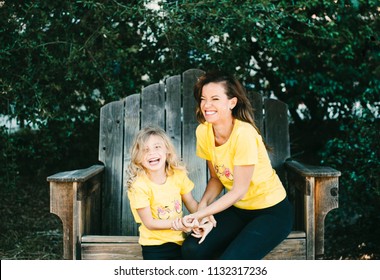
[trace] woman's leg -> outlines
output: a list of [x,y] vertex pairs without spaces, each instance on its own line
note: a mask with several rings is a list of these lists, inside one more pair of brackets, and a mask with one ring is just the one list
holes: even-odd
[[266,255],[283,240],[288,236],[292,228],[293,222],[293,211],[292,206],[286,198],[285,200],[274,206],[266,209],[249,211],[243,210],[241,211],[244,216],[251,215],[251,220],[230,244],[220,257],[220,259],[230,260],[249,259],[247,260],[262,259]]
[[199,239],[189,235],[184,242],[182,246],[182,255],[184,259],[216,259],[224,250],[236,236],[246,224],[237,214],[234,207],[231,207],[219,213],[214,215],[217,222],[217,226],[211,230],[211,231],[206,237],[204,241],[198,245]]

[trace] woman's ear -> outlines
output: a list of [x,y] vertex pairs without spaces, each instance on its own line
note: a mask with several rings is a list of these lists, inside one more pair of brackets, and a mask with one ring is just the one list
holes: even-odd
[[234,98],[229,99],[230,103],[230,107],[229,105],[230,110],[234,110],[233,109],[236,105],[238,100],[237,97],[232,97]]

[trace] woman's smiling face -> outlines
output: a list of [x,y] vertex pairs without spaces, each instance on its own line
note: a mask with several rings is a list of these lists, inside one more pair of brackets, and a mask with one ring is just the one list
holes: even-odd
[[226,94],[224,85],[221,83],[210,83],[203,86],[200,107],[204,117],[206,121],[213,124],[222,123],[225,121],[229,121],[232,117],[231,109],[236,105],[237,98],[228,99]]

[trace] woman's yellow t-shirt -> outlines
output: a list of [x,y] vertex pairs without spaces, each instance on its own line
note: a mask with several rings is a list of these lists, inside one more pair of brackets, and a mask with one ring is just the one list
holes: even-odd
[[262,138],[251,124],[236,119],[234,125],[232,132],[227,142],[222,145],[216,147],[213,132],[212,124],[206,122],[198,126],[196,132],[197,144],[196,155],[206,160],[211,161],[217,175],[221,182],[228,191],[232,189],[234,178],[234,166],[245,165],[254,165],[254,171],[248,191],[244,197],[233,205],[239,208],[251,210],[266,208],[274,205],[283,200],[286,196],[286,192],[281,182],[274,169],[272,168],[268,154],[264,144]]
[[159,220],[172,220],[183,216],[181,195],[189,193],[194,188],[194,184],[188,177],[184,170],[175,170],[173,175],[169,176],[164,184],[160,185],[154,183],[145,175],[138,177],[129,189],[128,192],[128,196],[131,208],[135,221],[140,224],[139,229],[139,243],[142,245],[160,245],[169,242],[173,242],[181,245],[184,240],[183,232],[171,230],[150,230],[145,227],[140,218],[136,209],[144,208],[149,206],[151,210],[153,218]]

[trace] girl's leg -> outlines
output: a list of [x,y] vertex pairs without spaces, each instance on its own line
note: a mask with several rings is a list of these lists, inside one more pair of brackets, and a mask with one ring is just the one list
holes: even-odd
[[[283,240],[287,237],[291,230],[293,222],[293,213],[292,206],[286,198],[285,200],[274,206],[266,209],[250,211],[253,218],[235,238],[221,256],[220,259],[231,260],[235,260],[244,259],[248,260],[261,259],[266,255]],[[246,211],[243,215],[247,215]]]
[[165,243],[161,245],[147,246],[142,246],[142,251],[144,261],[145,260],[180,260],[182,259],[181,252],[181,246],[175,243]]
[[231,207],[219,213],[214,215],[217,222],[217,226],[211,230],[211,231],[206,237],[204,241],[198,245],[199,239],[189,235],[184,242],[182,246],[182,255],[184,259],[188,259],[192,260],[199,259],[216,259],[225,249],[241,230],[245,226],[245,222],[238,216],[234,210],[234,207]]

